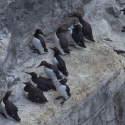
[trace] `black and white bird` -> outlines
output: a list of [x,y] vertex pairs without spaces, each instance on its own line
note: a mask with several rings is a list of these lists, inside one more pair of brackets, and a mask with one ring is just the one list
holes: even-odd
[[77,17],[79,19],[79,23],[82,27],[82,31],[84,38],[84,39],[88,41],[88,40],[94,42],[96,41],[93,39],[92,29],[90,24],[83,19],[80,13],[75,12],[73,13],[72,13],[68,16],[71,17]]
[[24,72],[32,76],[31,79],[31,81],[30,81],[33,86],[38,88],[42,90],[43,91],[56,90],[56,89],[52,81],[46,78],[42,77],[37,77],[37,74],[34,72],[30,72],[32,73]]
[[73,25],[68,28],[72,37],[74,41],[73,42],[75,47],[78,48],[86,48],[84,41],[83,32],[82,34],[82,29],[81,25],[77,24],[75,25]]
[[44,66],[44,70],[45,72],[48,76],[53,82],[57,82],[58,80],[62,79],[62,78],[59,73],[57,68],[53,65],[49,63],[45,62],[47,61],[42,61],[38,67],[43,66]]
[[64,79],[59,82],[59,81],[54,83],[55,87],[56,85],[57,92],[61,95],[55,99],[57,99],[57,100],[61,98],[65,99],[61,102],[62,106],[66,100],[71,96],[70,91],[70,89],[68,85],[66,84],[67,80],[66,78]]
[[43,90],[38,89],[40,88],[34,88],[36,87],[32,86],[30,82],[23,83],[27,86],[24,87],[24,93],[28,99],[29,99],[34,102],[40,103],[44,103],[48,102],[48,101],[44,95],[42,91]]
[[37,29],[35,32],[33,39],[31,40],[33,44],[40,54],[43,54],[48,52],[48,49],[47,49],[44,39],[39,35],[41,34],[45,36],[42,31],[41,29]]
[[68,72],[64,61],[60,56],[60,52],[58,48],[54,47],[55,48],[49,48],[53,50],[54,50],[54,56],[52,61],[54,65],[54,67],[55,65],[58,70],[60,75],[63,76],[68,76]]
[[54,40],[56,44],[57,47],[62,55],[70,54],[69,46],[68,43],[67,39],[64,34],[64,32],[68,31],[68,29],[67,29],[63,26],[62,26],[58,28],[54,36]]
[[10,96],[12,91],[8,91],[5,96],[2,100],[0,106],[1,104],[1,114],[2,114],[8,119],[13,119],[17,121],[20,121],[21,120],[18,115],[17,112],[18,112],[18,108],[11,102],[8,100],[9,96]]

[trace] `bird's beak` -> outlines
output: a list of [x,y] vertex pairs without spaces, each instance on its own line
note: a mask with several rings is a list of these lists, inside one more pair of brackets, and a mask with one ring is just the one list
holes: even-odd
[[94,38],[92,41],[95,42]]
[[46,35],[42,32],[40,32],[42,35],[46,37]]
[[40,66],[39,64],[36,68],[40,67]]
[[30,73],[26,72],[24,73],[32,75]]
[[53,50],[55,49],[50,47],[48,47]]
[[67,31],[71,31],[69,30],[64,30]]
[[42,35],[46,37],[46,35],[44,34]]
[[124,9],[123,9],[119,11],[124,11]]
[[26,81],[25,83],[23,81],[23,85],[24,84],[26,85]]

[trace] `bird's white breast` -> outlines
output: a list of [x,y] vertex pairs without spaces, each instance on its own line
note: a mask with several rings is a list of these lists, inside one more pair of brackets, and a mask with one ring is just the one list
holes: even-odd
[[73,27],[73,25],[68,28],[70,35],[72,35],[73,31],[72,33]]
[[45,53],[44,50],[44,49],[39,39],[38,39],[34,37],[33,36],[32,42],[36,49],[38,49],[40,53],[41,54]]
[[58,62],[55,56],[52,61],[55,67],[56,66],[57,67]]
[[63,77],[65,76],[59,69],[58,72],[59,70],[59,75]]
[[76,23],[82,27],[82,24],[80,22]]
[[69,99],[67,98],[69,97],[66,91],[66,86],[65,85],[61,85],[56,88],[59,94],[65,98],[65,99]]
[[59,70],[57,66],[58,64],[58,62],[55,56],[53,59],[54,60],[52,60],[54,65],[58,70],[60,75],[63,76],[64,76],[62,72]]
[[54,40],[58,49],[60,50],[61,54],[64,54],[62,55],[66,54],[61,47],[60,42],[55,32],[54,36]]
[[35,87],[37,87],[37,83],[36,85],[32,80],[31,78],[30,80],[31,84]]
[[51,78],[53,82],[56,82],[57,80],[56,74],[53,72],[53,70],[46,67],[44,67],[44,70],[47,75]]
[[25,96],[28,97],[28,92],[24,91]]

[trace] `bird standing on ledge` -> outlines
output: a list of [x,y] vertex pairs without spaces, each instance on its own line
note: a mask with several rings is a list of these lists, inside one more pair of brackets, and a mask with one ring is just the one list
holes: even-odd
[[41,29],[37,29],[32,40],[32,42],[35,47],[38,51],[37,53],[43,54],[48,52],[48,48],[47,50],[46,45],[44,39],[39,35],[41,34],[45,36],[42,31]]
[[85,38],[90,41],[95,42],[95,40],[93,38],[92,29],[90,24],[83,19],[80,13],[75,12],[70,14],[69,13],[69,17],[77,17],[79,19],[79,23],[82,27],[82,31],[84,38]]
[[45,72],[53,82],[57,82],[57,81],[62,79],[62,78],[59,74],[58,70],[55,66],[51,64],[46,62],[47,61],[42,61],[38,67],[43,66],[44,66],[44,70]]
[[62,55],[70,54],[69,46],[68,43],[67,39],[64,35],[63,33],[70,30],[67,29],[63,26],[62,26],[58,28],[54,36],[54,40],[56,44],[57,47]]

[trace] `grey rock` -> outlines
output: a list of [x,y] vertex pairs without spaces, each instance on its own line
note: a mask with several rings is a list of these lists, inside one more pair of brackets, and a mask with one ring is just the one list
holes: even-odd
[[83,2],[83,4],[87,4],[93,0],[82,0]]
[[[0,101],[4,96],[7,90],[13,90],[10,100],[18,106],[19,110],[19,115],[21,118],[21,123],[6,119],[0,115],[0,124],[3,125],[40,125],[119,125],[124,125],[125,121],[125,102],[124,104],[125,96],[125,74],[124,76],[125,59],[124,55],[118,55],[114,50],[118,50],[125,51],[125,41],[124,43],[125,35],[121,31],[122,26],[125,24],[122,13],[119,10],[125,6],[125,0],[106,0],[102,1],[98,0],[45,0],[33,0],[29,1],[13,0],[1,0],[0,7],[0,61]],[[38,76],[42,76],[47,77],[42,68],[36,68],[42,60],[45,60],[51,62],[53,55],[52,51],[49,48],[49,53],[44,55],[33,54],[28,45],[32,46],[31,40],[34,33],[37,28],[41,28],[48,38],[44,38],[48,48],[55,46],[53,39],[53,35],[57,29],[61,24],[65,25],[67,28],[72,25],[74,20],[79,21],[75,18],[71,18],[67,17],[68,14],[76,11],[80,12],[85,20],[91,24],[93,31],[94,38],[97,42],[93,43],[87,43],[86,41],[87,48],[79,50],[71,47],[71,55],[61,57],[65,60],[69,73],[68,81],[67,83],[70,87],[72,96],[71,96],[62,107],[59,102],[54,100],[59,94],[55,92],[44,93],[49,101],[46,105],[41,105],[28,101],[23,93],[23,82],[30,81],[30,76],[24,73],[26,71],[30,72],[32,71],[37,72]],[[72,39],[66,34],[68,41],[72,42]]]
[[118,9],[119,8],[113,7],[109,7],[108,9],[107,7],[107,12],[112,15],[116,18],[118,18],[120,13]]

